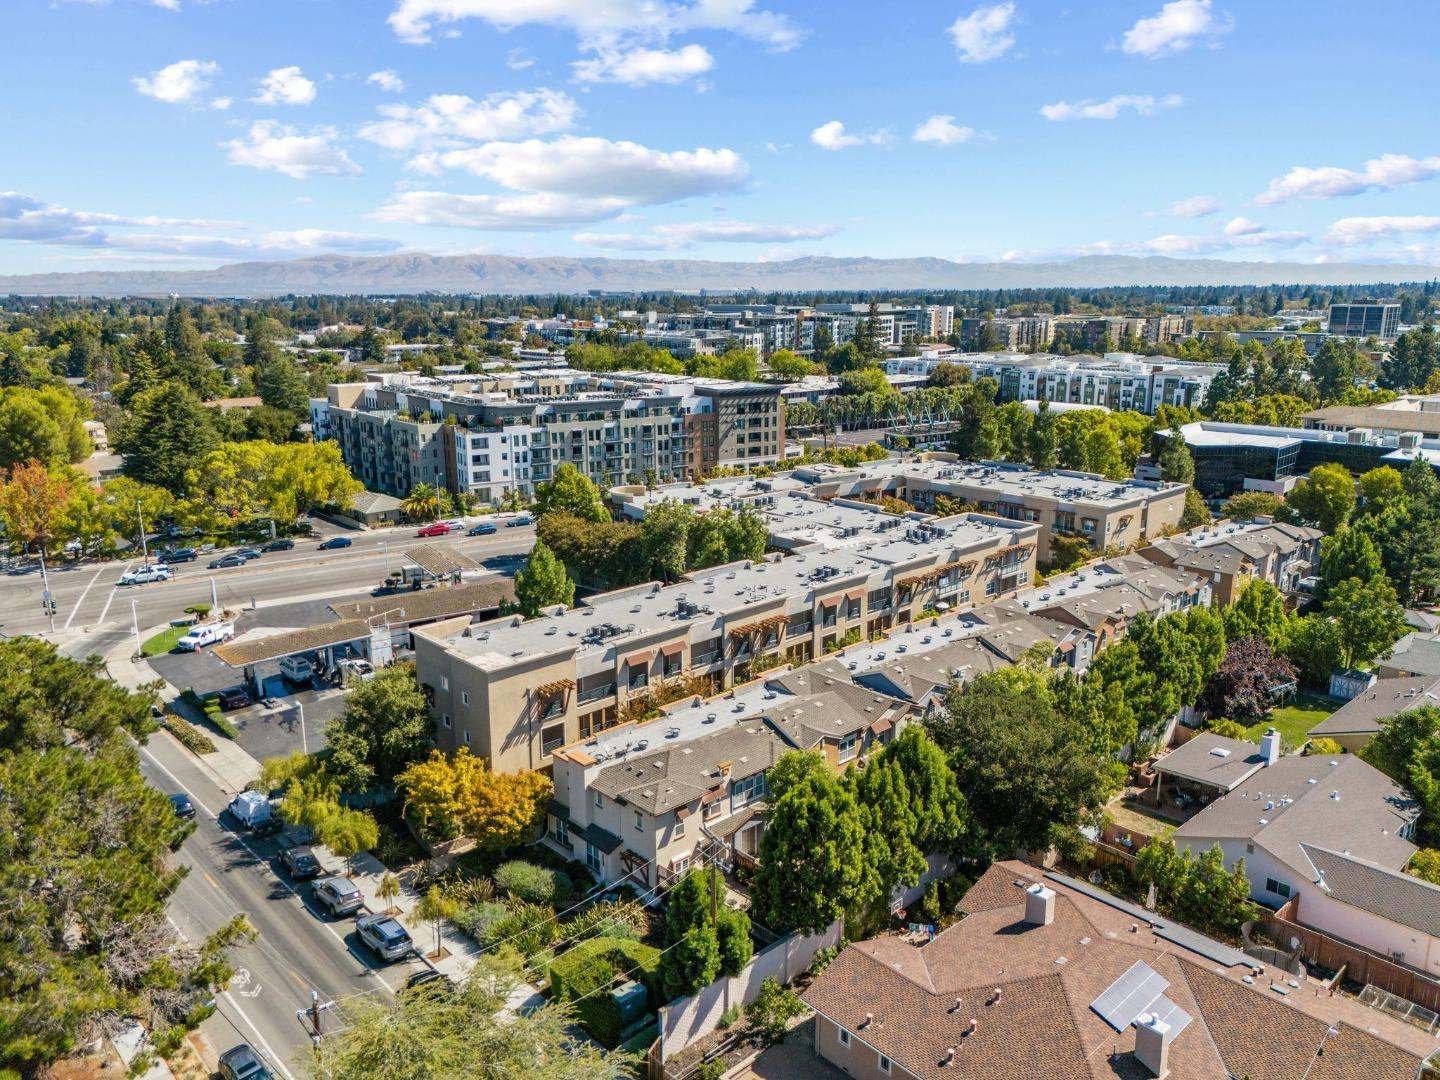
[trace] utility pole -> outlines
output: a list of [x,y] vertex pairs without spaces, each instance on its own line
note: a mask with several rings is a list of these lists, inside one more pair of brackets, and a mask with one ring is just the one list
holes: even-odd
[[39,546],[39,556],[43,587],[42,596],[43,609],[49,620],[50,631],[53,635],[56,631],[55,618],[57,607],[51,591],[45,559],[45,545],[47,537],[41,536]]
[[138,617],[137,598],[132,597],[131,603],[132,607],[132,623],[135,637],[136,647],[136,657],[142,655],[143,650],[138,621]]
[[308,1026],[308,1034],[318,1057],[323,1033],[321,1027],[321,1014],[333,1008],[335,1003],[331,1001],[321,1002],[318,990],[311,989],[311,1003],[308,1008],[296,1010],[296,1015],[302,1026]]
[[211,595],[212,599],[211,609],[218,619],[220,613],[220,608],[218,601],[216,579],[212,576],[210,579]]

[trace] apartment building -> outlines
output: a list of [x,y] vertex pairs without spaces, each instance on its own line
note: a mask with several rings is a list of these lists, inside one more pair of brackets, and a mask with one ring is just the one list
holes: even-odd
[[783,457],[784,405],[777,386],[639,372],[595,374],[560,368],[521,375],[421,377],[388,375],[377,381],[329,386],[326,398],[311,400],[311,419],[316,439],[337,441],[348,468],[371,490],[402,497],[419,481],[495,503],[513,490],[529,494],[562,463],[569,463],[605,487],[636,477],[672,479],[699,475],[720,465],[743,467],[775,464]]
[[465,745],[502,771],[547,766],[555,750],[618,723],[628,703],[651,701],[651,687],[686,677],[718,690],[745,681],[759,656],[803,663],[846,641],[879,635],[932,611],[960,610],[1010,596],[1034,580],[1038,525],[968,513],[930,522],[881,514],[844,549],[813,548],[793,555],[704,569],[669,587],[652,583],[601,595],[578,607],[526,621],[518,617],[473,626],[463,619],[419,629],[415,635],[418,678],[432,703],[438,745],[448,752]]
[[1265,518],[1245,522],[1221,521],[1184,533],[1160,539],[1140,550],[1139,554],[1154,563],[1205,575],[1211,578],[1214,605],[1223,607],[1232,604],[1249,581],[1266,580],[1287,595],[1297,594],[1301,580],[1319,573],[1321,530],[1278,522]]
[[603,882],[627,881],[644,890],[672,882],[693,865],[718,862],[726,866],[757,864],[765,822],[766,774],[784,754],[797,750],[819,750],[838,773],[890,741],[907,720],[907,704],[842,679],[788,672],[799,684],[790,686],[783,678],[759,680],[722,698],[686,700],[671,706],[654,720],[612,728],[584,742],[558,749],[552,756],[553,799],[547,811],[545,842],[566,856],[579,859]]
[[963,347],[971,349],[983,349],[996,346],[1010,351],[1048,348],[1054,340],[1055,317],[1046,316],[982,318],[968,317],[961,320],[960,336]]
[[1049,559],[1052,536],[1084,536],[1096,551],[1127,546],[1177,530],[1183,512],[1186,484],[1136,480],[1112,481],[1097,475],[1066,470],[1039,471],[1022,465],[993,462],[969,463],[947,453],[926,453],[917,459],[877,461],[852,469],[822,464],[803,466],[792,473],[819,498],[892,495],[925,512],[932,511],[939,496],[977,507],[979,512],[1039,526],[1040,561]]
[[1167,314],[1155,316],[1058,316],[1055,321],[1055,331],[1064,333],[1072,342],[1087,350],[1102,351],[1115,348],[1128,339],[1134,339],[1144,344],[1155,344],[1179,339],[1187,333],[1189,325],[1183,316]]
[[1329,309],[1328,332],[1337,336],[1357,338],[1375,337],[1383,341],[1393,341],[1399,336],[1400,318],[1400,306],[1398,302],[1382,301],[1332,304]]

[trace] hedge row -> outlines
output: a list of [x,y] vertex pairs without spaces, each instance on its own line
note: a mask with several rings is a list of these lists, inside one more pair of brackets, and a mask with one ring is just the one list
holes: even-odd
[[599,936],[580,943],[554,960],[549,968],[552,995],[556,1001],[576,1001],[576,1015],[592,1036],[608,1048],[613,1049],[619,1044],[623,1026],[618,1006],[606,991],[616,983],[617,977],[638,981],[646,987],[649,1004],[658,1000],[658,978],[661,950],[640,942]]

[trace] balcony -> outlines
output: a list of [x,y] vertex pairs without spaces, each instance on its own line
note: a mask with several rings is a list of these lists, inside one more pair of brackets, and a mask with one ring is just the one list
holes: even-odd
[[716,663],[721,659],[721,655],[719,651],[709,651],[711,652],[698,653],[692,654],[692,666],[697,668],[707,666]]
[[542,742],[542,755],[548,755],[565,744],[564,736]]
[[807,622],[802,624],[792,624],[787,627],[786,637],[792,637],[803,636],[811,634],[814,626],[813,622]]
[[579,691],[576,699],[578,704],[587,704],[615,695],[616,685],[612,682],[603,685]]

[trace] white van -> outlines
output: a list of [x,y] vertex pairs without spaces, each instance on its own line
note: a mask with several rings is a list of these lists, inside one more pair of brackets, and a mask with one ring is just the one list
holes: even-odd
[[279,660],[279,665],[282,675],[293,683],[302,684],[309,683],[315,674],[315,668],[309,659],[303,656],[284,656]]
[[176,648],[181,651],[193,651],[198,648],[222,642],[234,636],[235,632],[234,622],[224,621],[198,624],[177,641]]

